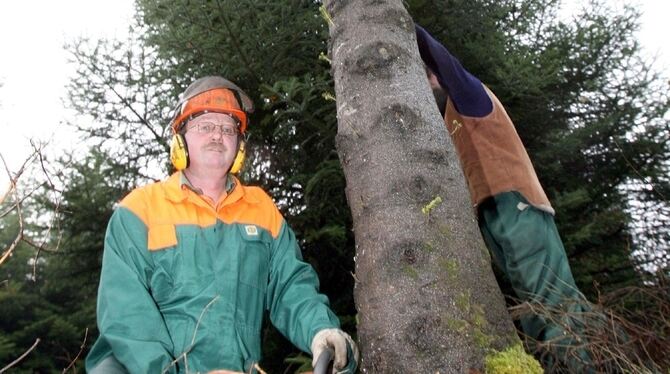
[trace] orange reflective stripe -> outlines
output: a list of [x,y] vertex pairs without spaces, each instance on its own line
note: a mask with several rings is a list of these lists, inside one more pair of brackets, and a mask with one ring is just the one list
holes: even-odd
[[[217,218],[227,224],[252,224],[269,231],[276,239],[283,222],[283,218],[271,199],[263,190],[257,187],[251,187],[243,186],[237,179],[235,188],[221,201],[216,210],[196,193],[188,188],[182,189],[179,174],[175,173],[165,181],[151,184],[132,191],[120,204],[130,210],[144,222],[149,232],[149,246],[153,249],[164,248],[171,245],[177,239],[173,229],[179,225],[196,225],[202,227],[213,226],[216,222]],[[173,227],[171,232],[168,227]]]
[[[256,225],[270,232],[273,238],[277,238],[283,222],[283,218],[271,199],[263,190],[258,187],[251,187],[243,186],[239,185],[230,193],[226,200],[230,199],[234,201],[228,204],[224,203],[218,213],[218,218],[226,224],[231,224],[235,223]],[[241,199],[235,199],[237,193],[244,193]],[[237,191],[239,188],[243,192]]]
[[148,249],[151,251],[169,248],[169,247],[176,246],[177,244],[176,230],[174,225],[170,224],[155,224],[148,227]]

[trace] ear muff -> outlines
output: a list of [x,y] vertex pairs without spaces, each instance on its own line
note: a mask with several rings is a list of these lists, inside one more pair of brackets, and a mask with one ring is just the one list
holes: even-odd
[[170,152],[170,158],[172,163],[176,170],[181,171],[188,167],[189,163],[189,159],[187,145],[184,137],[180,134],[174,134],[171,141]]
[[240,140],[238,151],[235,158],[232,166],[230,170],[230,173],[237,174],[242,168],[244,163],[245,157],[245,149],[246,145],[244,140]]

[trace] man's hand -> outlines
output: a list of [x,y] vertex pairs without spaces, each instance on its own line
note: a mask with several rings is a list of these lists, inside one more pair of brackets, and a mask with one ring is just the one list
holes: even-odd
[[325,349],[329,348],[334,351],[334,357],[333,374],[340,374],[342,373],[353,374],[357,367],[359,357],[359,353],[356,345],[350,336],[340,329],[325,329],[320,331],[315,335],[311,344],[311,349],[313,357],[312,365],[315,366],[318,358]]

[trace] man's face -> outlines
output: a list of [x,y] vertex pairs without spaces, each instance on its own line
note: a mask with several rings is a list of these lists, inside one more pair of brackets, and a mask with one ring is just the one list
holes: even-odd
[[441,86],[435,74],[428,69],[426,69],[428,81],[433,93],[436,103],[441,114],[444,115],[447,99],[448,96],[446,92]]
[[186,124],[186,132],[184,136],[188,147],[190,164],[189,168],[194,167],[206,169],[228,171],[234,160],[237,150],[238,140],[237,123],[235,119],[229,115],[220,113],[206,113],[195,118]]
[[428,80],[431,88],[434,90],[437,89],[441,89],[439,82],[435,74],[434,74],[429,70],[427,69],[426,71]]

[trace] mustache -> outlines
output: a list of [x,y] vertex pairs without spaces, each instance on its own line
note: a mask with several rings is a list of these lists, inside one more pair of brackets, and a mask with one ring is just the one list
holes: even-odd
[[213,142],[209,142],[211,143],[207,143],[203,148],[206,150],[223,151],[227,150],[226,149],[226,147],[223,143]]

